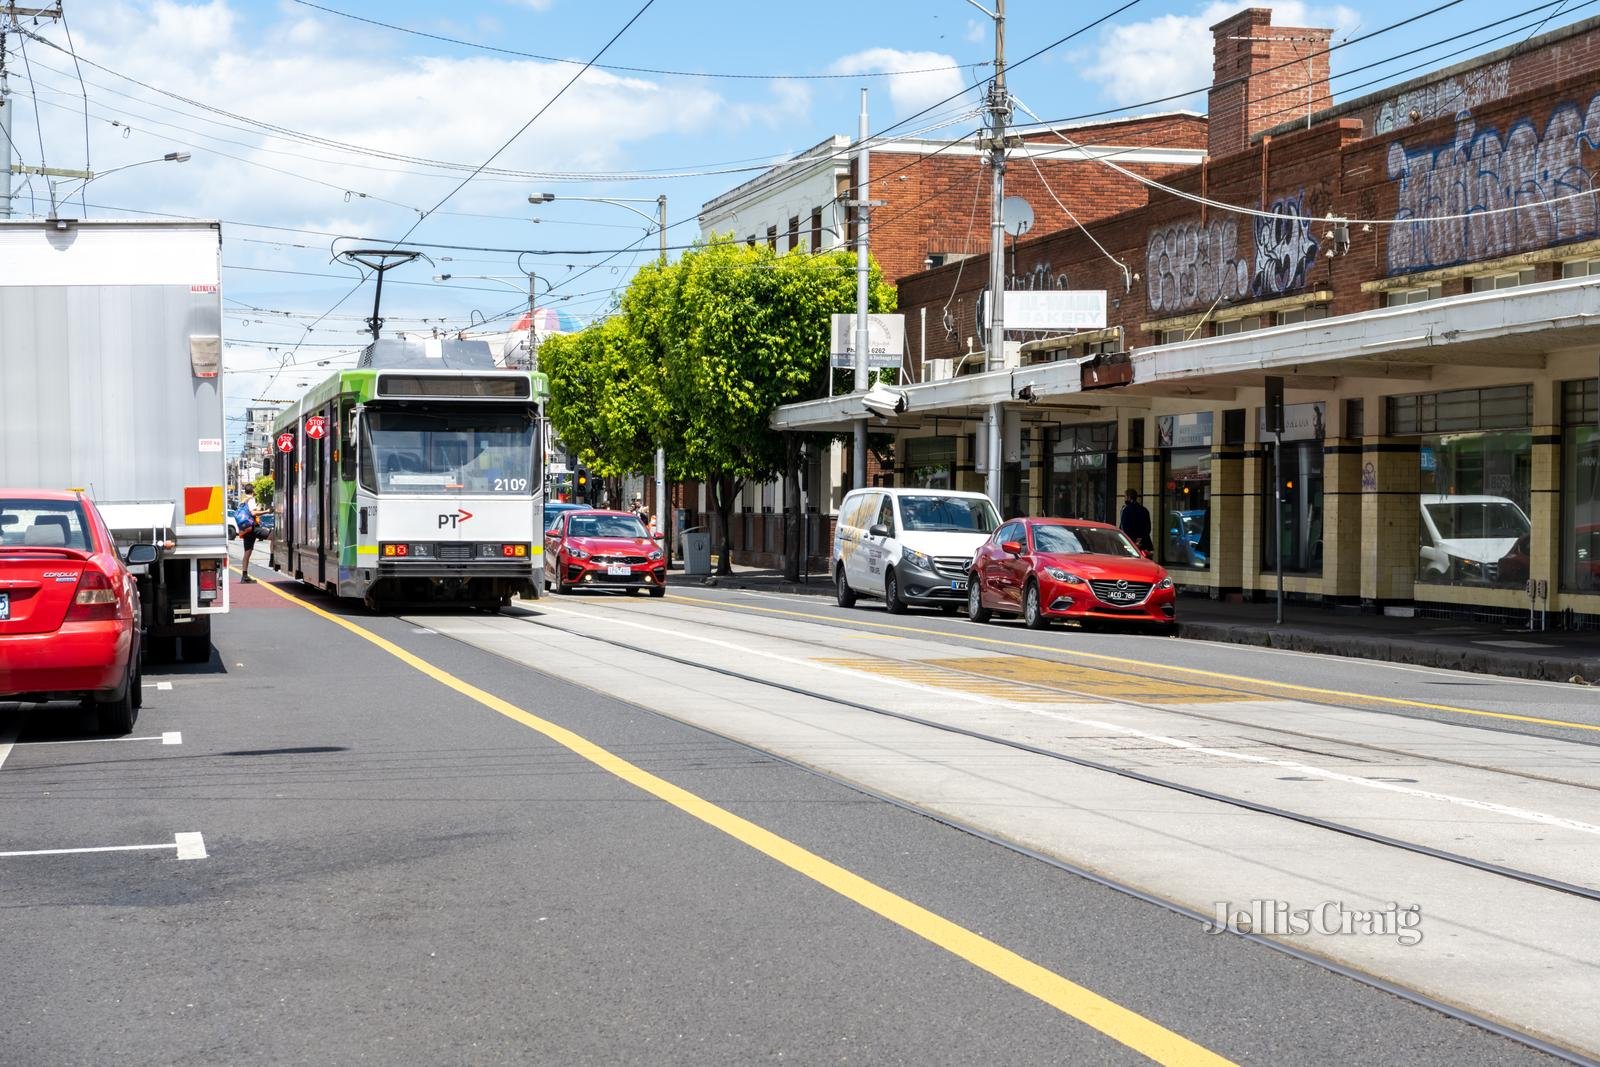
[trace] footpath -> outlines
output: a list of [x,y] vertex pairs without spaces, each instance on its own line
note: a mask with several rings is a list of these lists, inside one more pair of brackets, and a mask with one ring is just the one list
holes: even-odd
[[[1292,601],[1285,606],[1285,624],[1276,626],[1274,603],[1231,603],[1184,595],[1179,600],[1179,638],[1232,643],[1539,680],[1600,685],[1600,632],[1528,630],[1526,625],[1350,614]],[[735,566],[733,575],[704,579],[685,575],[675,569],[670,580],[681,588],[702,584],[723,588],[832,597],[833,589],[826,575],[814,574],[806,582],[787,582],[778,570]]]

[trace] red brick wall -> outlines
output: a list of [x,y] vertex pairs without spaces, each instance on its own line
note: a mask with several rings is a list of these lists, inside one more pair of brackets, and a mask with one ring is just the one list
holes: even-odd
[[1214,81],[1208,97],[1209,154],[1213,161],[1246,149],[1251,136],[1285,121],[1285,112],[1309,115],[1330,105],[1328,44],[1333,31],[1325,29],[1271,26],[1271,9],[1251,7],[1212,27],[1214,38]]

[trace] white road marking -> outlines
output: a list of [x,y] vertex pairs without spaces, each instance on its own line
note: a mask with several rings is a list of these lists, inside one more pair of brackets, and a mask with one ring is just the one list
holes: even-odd
[[159,844],[109,846],[14,851],[0,852],[0,858],[137,851],[176,849],[176,858],[182,860],[207,858],[207,854],[201,833],[175,833],[174,842]]
[[591,613],[545,608],[550,614],[563,614],[700,642],[734,651],[744,656],[756,656],[807,669],[838,673],[857,679],[864,677],[883,684],[939,696],[1051,718],[1099,730],[1106,730],[1172,747],[1196,750],[1215,757],[1254,763],[1266,763],[1327,780],[1426,799],[1600,836],[1600,826],[1533,810],[1346,775],[1318,767],[1219,749],[1209,749],[1157,733],[1051,712],[999,699],[903,680],[767,652],[681,631],[673,631],[608,616],[601,620]]
[[[147,742],[158,741],[164,745],[182,744],[181,732],[174,731],[155,736],[95,738],[87,738],[32,742],[19,742],[26,747],[37,747],[91,743]],[[0,757],[2,763],[4,757]]]
[[146,682],[142,684],[142,688],[154,688],[160,691],[170,691],[173,687],[172,682]]
[[164,745],[178,745],[182,744],[182,733],[179,731],[164,732],[161,736],[161,743]]
[[12,749],[16,735],[15,731],[6,734],[0,736],[0,767],[4,767],[3,766]]

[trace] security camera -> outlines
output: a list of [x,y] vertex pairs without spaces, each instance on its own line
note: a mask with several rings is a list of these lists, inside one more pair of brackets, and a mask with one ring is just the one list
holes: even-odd
[[904,413],[908,407],[907,396],[903,391],[879,384],[872,387],[862,399],[869,413],[884,419]]

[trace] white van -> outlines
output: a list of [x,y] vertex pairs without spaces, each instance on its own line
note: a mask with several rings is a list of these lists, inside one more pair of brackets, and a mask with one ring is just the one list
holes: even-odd
[[853,606],[858,595],[883,598],[890,613],[901,614],[911,604],[930,605],[952,612],[966,603],[968,574],[973,556],[1000,523],[990,499],[980,493],[908,488],[870,488],[851,491],[841,504],[830,558],[838,603],[844,607]]

